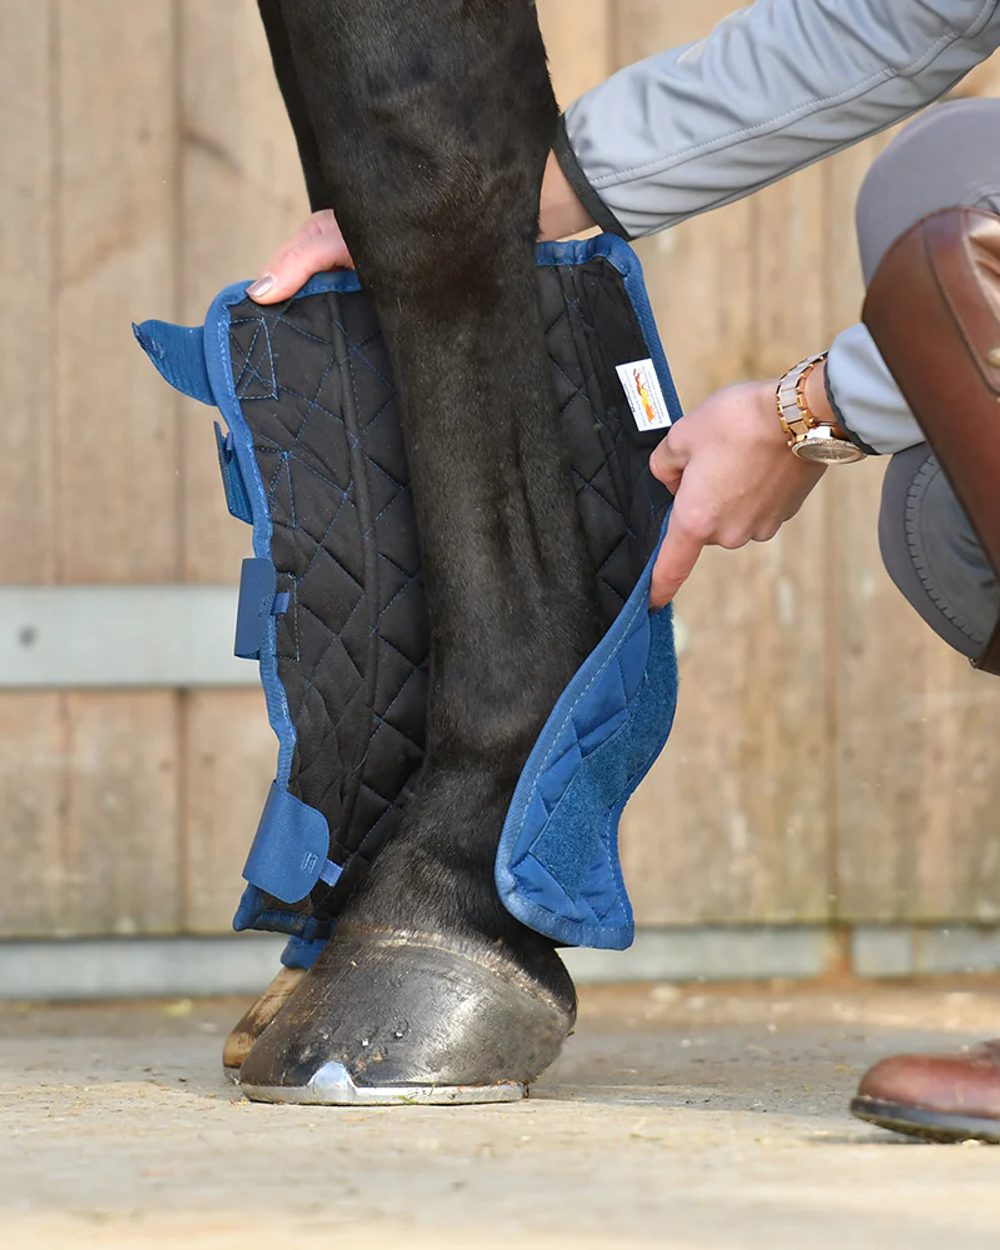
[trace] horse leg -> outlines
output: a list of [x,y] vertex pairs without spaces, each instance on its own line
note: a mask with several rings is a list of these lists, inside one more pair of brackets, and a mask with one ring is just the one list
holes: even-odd
[[557,696],[600,636],[596,593],[557,419],[536,296],[533,253],[541,176],[557,118],[533,3],[524,0],[293,0],[282,9],[306,107],[317,137],[323,180],[389,344],[400,394],[431,626],[431,655],[426,754],[418,789],[400,828],[342,914],[337,935],[245,1061],[242,1080],[249,1096],[290,1101],[372,1100],[416,1088],[435,1100],[511,1096],[551,1061],[573,1023],[576,993],[551,943],[507,914],[493,886],[493,863],[503,820],[524,761]]

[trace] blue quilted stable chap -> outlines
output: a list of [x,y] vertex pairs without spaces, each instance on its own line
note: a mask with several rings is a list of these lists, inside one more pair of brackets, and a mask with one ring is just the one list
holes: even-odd
[[[246,283],[228,287],[214,300],[203,326],[190,328],[150,320],[135,328],[138,340],[164,378],[186,395],[219,409],[225,426],[215,425],[216,448],[229,512],[251,526],[253,554],[242,566],[235,653],[258,661],[268,714],[279,744],[276,774],[244,871],[247,884],[234,925],[289,933],[286,964],[307,967],[331,932],[337,913],[381,847],[397,831],[422,759],[427,691],[428,625],[407,467],[390,364],[372,304],[352,273],[318,275],[285,304],[262,308],[246,297]],[[622,806],[667,739],[677,693],[670,614],[647,612],[649,570],[663,531],[669,498],[648,472],[648,455],[664,432],[645,423],[664,407],[675,420],[681,413],[634,255],[620,240],[604,235],[584,243],[540,245],[537,283],[561,431],[566,443],[607,635],[561,697],[526,765],[507,817],[497,859],[497,885],[507,909],[531,926],[566,943],[619,947],[632,941],[631,911],[617,862],[617,823]],[[642,389],[634,363],[647,362],[657,397]]]

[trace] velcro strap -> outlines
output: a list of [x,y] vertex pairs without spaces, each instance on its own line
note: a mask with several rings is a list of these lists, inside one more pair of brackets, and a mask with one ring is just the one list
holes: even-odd
[[238,658],[259,659],[268,621],[272,615],[280,615],[288,610],[291,595],[287,592],[276,593],[276,569],[270,560],[259,558],[247,558],[242,563],[234,651]]
[[253,519],[249,495],[236,454],[232,433],[223,434],[219,423],[215,421],[214,426],[220,468],[229,512],[235,517],[247,523],[252,523]]
[[270,895],[287,903],[295,903],[306,897],[321,879],[332,886],[341,874],[343,868],[329,860],[329,827],[322,813],[307,805],[273,782],[242,874],[247,881]]
[[214,406],[215,400],[206,362],[203,326],[185,327],[156,320],[148,320],[139,325],[133,324],[133,334],[163,378],[182,393],[207,405]]

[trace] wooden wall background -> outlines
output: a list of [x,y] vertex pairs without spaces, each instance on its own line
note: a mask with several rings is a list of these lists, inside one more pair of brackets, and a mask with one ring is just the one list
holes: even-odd
[[[173,399],[131,342],[129,320],[153,315],[197,322],[218,286],[253,272],[306,211],[300,176],[252,0],[0,0],[0,354],[5,376],[2,424],[7,467],[0,486],[0,581],[11,583],[234,582],[248,532],[224,512],[207,411]],[[1000,920],[1000,774],[992,762],[1000,731],[1000,692],[940,646],[898,600],[879,564],[874,535],[881,468],[874,463],[832,474],[803,516],[771,544],[737,553],[710,552],[679,606],[689,636],[680,719],[667,752],[627,813],[625,862],[642,923]],[[0,692],[0,933],[8,936],[225,931],[239,890],[238,873],[273,770],[275,748],[258,691]],[[640,246],[681,395],[689,405],[725,382],[779,371],[856,319],[860,293],[852,230],[852,198],[881,138],[756,196]],[[557,92],[564,104],[620,64],[703,33],[736,4],[716,0],[542,0]],[[1000,74],[988,65],[968,89],[989,91]]]

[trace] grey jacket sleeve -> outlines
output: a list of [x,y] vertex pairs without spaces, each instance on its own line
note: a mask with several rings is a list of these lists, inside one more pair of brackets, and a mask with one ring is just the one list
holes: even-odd
[[839,421],[863,450],[870,454],[891,454],[924,441],[924,436],[865,326],[858,324],[840,334],[831,347],[826,369],[827,394]]
[[722,21],[704,40],[657,54],[625,69],[579,99],[567,110],[557,151],[561,165],[598,224],[635,239],[741,197],[892,124],[941,95],[1000,44],[1000,0],[759,0]]

